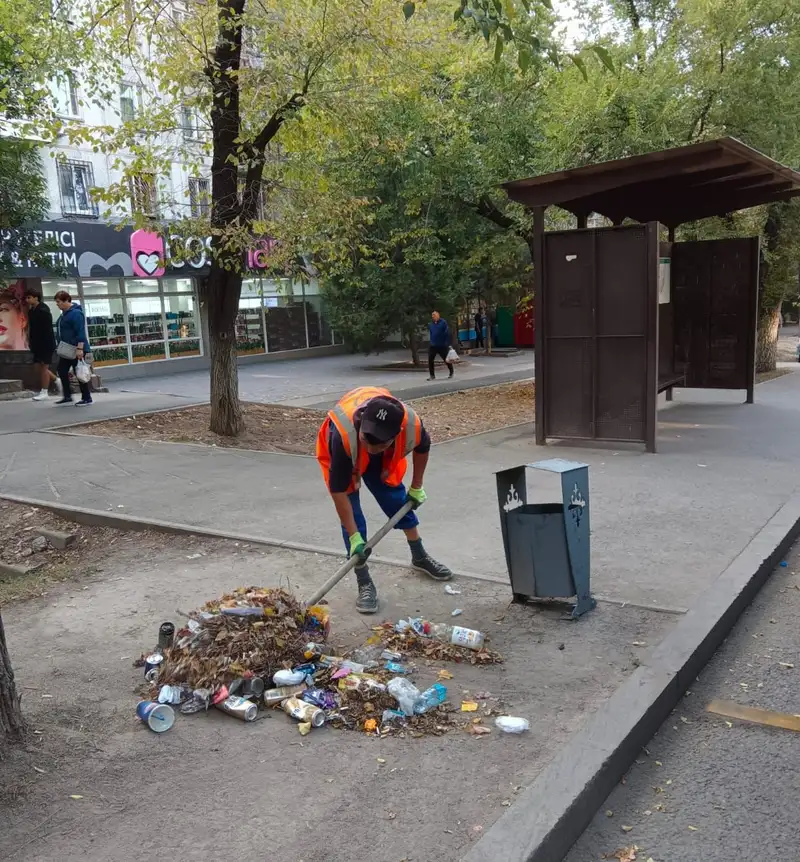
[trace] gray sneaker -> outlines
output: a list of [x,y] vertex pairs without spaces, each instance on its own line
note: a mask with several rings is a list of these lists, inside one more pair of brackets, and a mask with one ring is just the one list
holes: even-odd
[[373,581],[370,579],[358,586],[358,596],[356,602],[356,609],[359,613],[366,614],[375,614],[378,610],[378,596],[376,587]]
[[430,555],[426,554],[425,556],[418,559],[412,559],[412,568],[416,570],[424,573],[433,579],[439,581],[447,581],[453,578],[453,573],[444,565],[432,558]]

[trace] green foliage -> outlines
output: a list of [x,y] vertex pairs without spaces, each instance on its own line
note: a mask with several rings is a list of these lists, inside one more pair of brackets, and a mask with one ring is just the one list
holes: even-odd
[[46,182],[38,153],[31,145],[11,140],[0,139],[0,231],[5,232],[0,252],[0,285],[15,278],[15,262],[30,258],[45,267],[51,260],[47,257],[48,247],[37,243],[31,231],[24,229],[24,224],[44,219],[49,207]]

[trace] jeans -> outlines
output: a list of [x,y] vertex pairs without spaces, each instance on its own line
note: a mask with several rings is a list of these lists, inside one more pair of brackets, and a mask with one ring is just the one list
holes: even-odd
[[[372,494],[385,515],[390,518],[404,505],[407,495],[406,488],[402,483],[397,486],[390,486],[384,483],[374,476],[365,473],[362,477],[362,482]],[[359,532],[366,541],[368,537],[366,520],[360,502],[359,490],[348,495],[352,507],[355,521]],[[397,524],[395,529],[407,530],[416,527],[419,521],[415,512],[411,509]],[[342,526],[342,532],[346,550],[350,552],[350,541],[346,530]]]
[[[59,356],[57,372],[62,384],[64,398],[71,398],[71,392],[69,374],[71,368],[74,372],[79,359],[67,359]],[[80,389],[83,400],[91,402],[92,398],[89,384],[79,382]]]
[[437,355],[441,357],[443,361],[447,364],[451,375],[453,372],[453,367],[452,363],[447,363],[447,355],[450,348],[446,346],[429,346],[428,355],[428,359],[429,373],[430,377],[435,377],[434,360]]

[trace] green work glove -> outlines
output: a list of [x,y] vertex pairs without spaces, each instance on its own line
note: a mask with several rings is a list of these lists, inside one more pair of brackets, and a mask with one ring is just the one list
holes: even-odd
[[355,533],[349,537],[350,549],[350,557],[357,560],[357,565],[363,565],[371,553],[371,548],[366,548],[366,543],[360,533]]
[[416,509],[424,503],[428,499],[423,487],[416,488],[412,487],[408,489],[406,501],[411,501],[413,505],[412,508]]

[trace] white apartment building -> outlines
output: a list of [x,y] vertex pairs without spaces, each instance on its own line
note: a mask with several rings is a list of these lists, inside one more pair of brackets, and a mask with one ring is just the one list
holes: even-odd
[[[197,159],[191,168],[177,159],[165,176],[141,175],[127,180],[129,203],[111,209],[94,199],[90,190],[121,182],[124,174],[113,165],[123,154],[107,155],[88,146],[73,146],[65,137],[42,145],[41,156],[49,190],[50,210],[48,221],[34,227],[59,247],[53,258],[69,272],[67,277],[57,277],[31,261],[19,261],[19,280],[34,280],[57,317],[53,296],[64,289],[84,307],[94,362],[105,380],[166,372],[166,368],[187,370],[208,367],[207,330],[199,289],[209,269],[210,237],[194,237],[179,241],[180,253],[171,252],[163,234],[133,229],[123,224],[132,207],[156,215],[167,233],[170,220],[208,215],[210,191],[209,160]],[[249,273],[244,282],[236,327],[240,361],[256,361],[280,354],[340,349],[340,344],[324,318],[318,282],[267,278],[258,273],[265,268],[271,241],[256,238],[247,260]],[[80,80],[66,76],[51,85],[58,113],[66,119],[94,125],[111,125],[136,118],[146,108],[146,93],[133,75],[119,82],[117,103],[99,107],[82,98]],[[207,130],[195,110],[186,108],[176,118],[176,154],[199,143]]]

